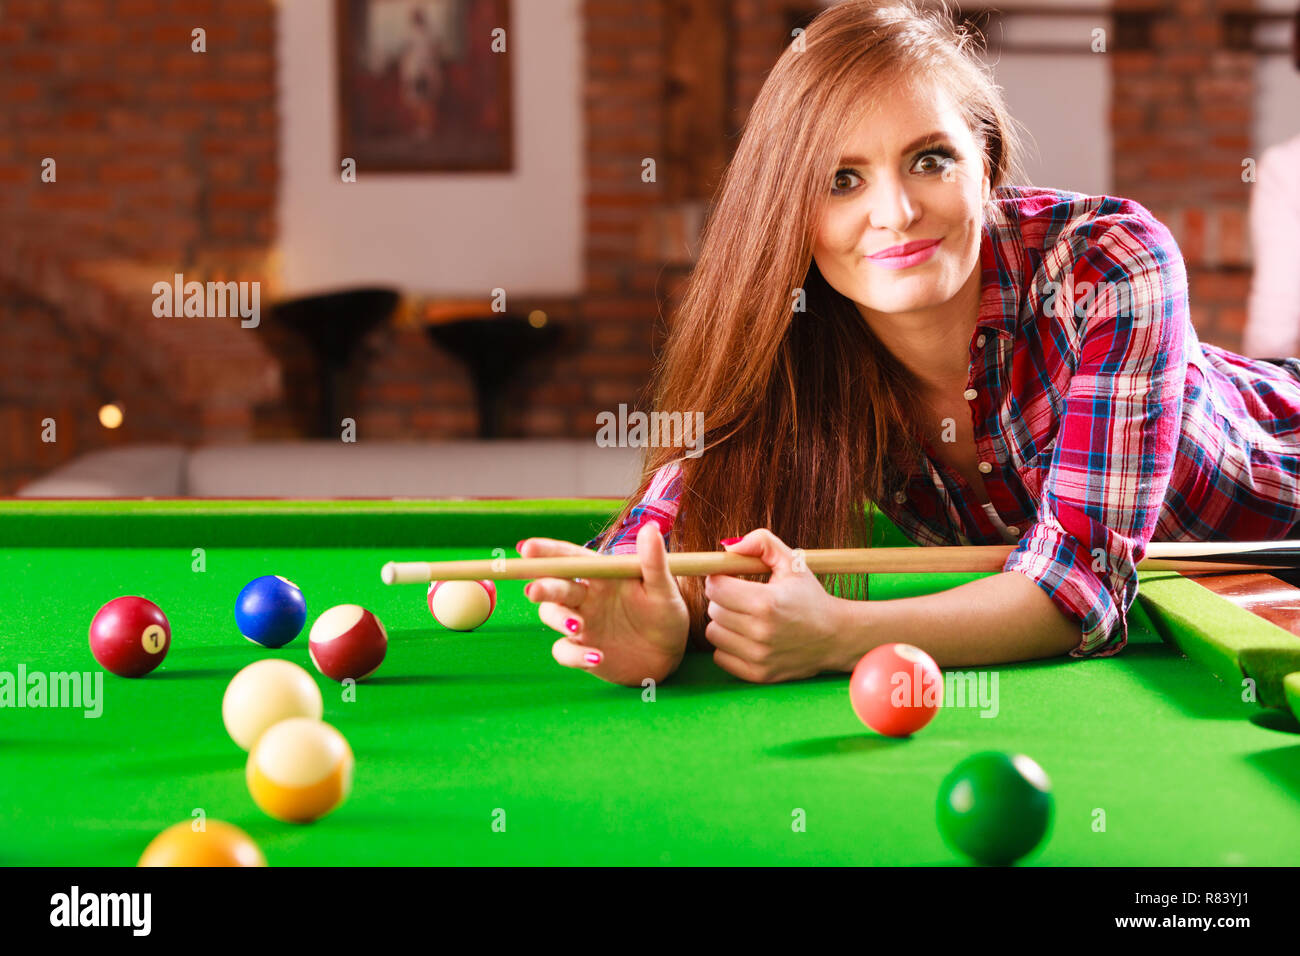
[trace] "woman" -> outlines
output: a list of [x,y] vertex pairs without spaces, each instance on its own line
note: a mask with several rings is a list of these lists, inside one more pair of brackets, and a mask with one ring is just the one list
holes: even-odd
[[[1012,185],[1016,140],[998,89],[947,19],[908,5],[851,1],[826,10],[779,60],[759,95],[705,231],[700,255],[655,374],[655,409],[706,414],[705,453],[651,447],[640,486],[599,542],[602,551],[640,554],[641,581],[538,580],[527,589],[543,620],[564,636],[553,647],[556,660],[628,686],[673,673],[689,641],[712,649],[718,666],[748,681],[772,682],[846,670],[877,644],[900,640],[925,648],[943,666],[978,665],[1063,655],[1106,656],[1123,648],[1139,562],[1149,540],[1281,539],[1300,525],[1300,367],[1255,362],[1199,342],[1189,320],[1183,260],[1168,231],[1138,203]],[[870,541],[865,503],[872,502],[919,545],[1016,543],[1004,572],[926,597],[866,602],[861,578],[818,578],[800,566],[792,548],[863,547]],[[717,548],[760,557],[772,570],[767,580],[720,576],[675,579],[667,570],[665,535],[679,552]],[[519,548],[529,557],[583,553],[576,544],[529,538]]]

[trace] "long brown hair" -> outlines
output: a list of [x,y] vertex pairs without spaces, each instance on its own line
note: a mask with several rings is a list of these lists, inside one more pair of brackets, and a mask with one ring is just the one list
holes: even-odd
[[[846,0],[815,17],[800,40],[781,54],[754,103],[704,229],[699,257],[671,323],[651,386],[655,411],[705,414],[704,454],[687,458],[682,448],[648,447],[639,486],[609,527],[623,523],[661,465],[678,462],[683,486],[670,541],[672,551],[717,550],[719,539],[766,526],[792,547],[864,547],[870,540],[866,505],[900,489],[921,452],[914,417],[918,389],[910,373],[883,347],[850,301],[829,286],[812,260],[813,232],[827,198],[841,147],[861,109],[873,106],[896,80],[924,76],[950,93],[983,151],[993,189],[1018,172],[1016,135],[999,90],[965,34],[944,9],[927,9],[912,1]],[[691,616],[691,635],[699,639],[707,622],[702,577],[681,580]],[[822,582],[848,598],[865,596],[865,580],[846,576]]]

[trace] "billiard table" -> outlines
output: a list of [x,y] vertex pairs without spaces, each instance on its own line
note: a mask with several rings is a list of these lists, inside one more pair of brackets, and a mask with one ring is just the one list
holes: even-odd
[[[378,573],[385,561],[514,555],[514,542],[531,535],[585,541],[616,509],[614,500],[286,501],[239,500],[21,501],[0,501],[0,666],[13,690],[17,673],[102,673],[88,650],[87,628],[97,608],[116,595],[140,594],[158,603],[170,619],[173,645],[163,664],[141,680],[102,675],[102,710],[5,705],[0,714],[0,862],[10,865],[132,866],[155,833],[198,812],[242,826],[260,845],[271,865],[496,864],[958,864],[935,827],[935,799],[941,779],[961,758],[985,748],[1025,752],[1041,763],[1053,783],[1057,812],[1050,837],[1025,863],[1045,865],[1290,865],[1300,858],[1300,728],[1284,706],[1288,668],[1300,639],[1193,580],[1167,573],[1147,575],[1131,613],[1129,647],[1113,659],[1043,661],[947,674],[948,685],[973,692],[912,739],[885,739],[865,730],[849,708],[847,673],[776,685],[747,684],[721,671],[706,654],[690,653],[675,677],[651,691],[610,685],[552,662],[552,640],[517,581],[502,581],[496,614],[474,633],[450,633],[431,620],[420,585],[384,586]],[[245,582],[267,573],[283,574],[304,589],[310,622],[328,606],[357,602],[386,624],[391,642],[385,663],[353,695],[312,671],[325,696],[324,717],[347,737],[357,758],[352,795],[335,813],[311,825],[281,824],[259,812],[244,786],[245,754],[226,736],[221,717],[222,692],[237,669],[266,656],[283,657],[311,669],[304,635],[272,652],[244,640],[234,627],[234,599]],[[874,575],[871,599],[916,595],[966,582],[974,574]],[[1241,667],[1254,667],[1264,707],[1242,699]],[[905,545],[897,529],[877,515],[875,545]]]

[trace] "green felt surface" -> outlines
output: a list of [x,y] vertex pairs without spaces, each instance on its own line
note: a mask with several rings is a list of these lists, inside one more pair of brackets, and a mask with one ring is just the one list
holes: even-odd
[[605,524],[619,502],[607,499],[560,499],[538,500],[491,499],[418,501],[400,499],[323,501],[147,499],[119,501],[10,499],[0,502],[0,547],[80,546],[271,547],[351,546],[418,547],[433,542],[446,546],[496,547],[511,548],[523,536],[573,537],[585,541]]
[[1201,663],[1227,682],[1240,684],[1244,677],[1253,680],[1259,704],[1272,708],[1289,707],[1282,685],[1286,675],[1300,670],[1300,638],[1247,610],[1221,598],[1192,581],[1170,572],[1142,576],[1139,597],[1163,637],[1187,656]]
[[1288,707],[1293,715],[1300,714],[1300,672],[1295,672],[1288,675],[1283,681],[1284,693]]
[[[0,708],[0,863],[131,865],[155,833],[198,809],[247,829],[273,864],[958,864],[934,825],[939,782],[960,759],[980,749],[1023,750],[1042,765],[1053,781],[1057,812],[1050,839],[1029,864],[1293,864],[1300,855],[1300,739],[1289,724],[1260,724],[1238,690],[1162,642],[1143,606],[1131,614],[1131,647],[1112,660],[1050,661],[997,668],[996,717],[974,706],[947,708],[914,740],[884,740],[859,725],[849,706],[846,674],[772,686],[749,685],[724,674],[706,655],[693,655],[653,699],[556,666],[548,650],[556,635],[540,623],[519,582],[502,582],[497,614],[477,633],[452,634],[430,620],[421,586],[384,587],[377,574],[384,561],[484,556],[530,532],[517,528],[541,517],[576,540],[610,513],[613,503],[499,503],[459,503],[429,510],[400,502],[360,509],[347,501],[337,510],[240,504],[191,516],[185,507],[149,503],[140,514],[112,502],[62,517],[71,533],[60,546],[0,545],[0,671],[99,671],[87,650],[86,627],[102,602],[124,593],[141,593],[163,606],[173,626],[173,648],[161,669],[136,682],[104,675],[104,713],[93,719],[74,709]],[[336,813],[308,827],[279,823],[259,812],[243,786],[244,756],[221,727],[220,696],[237,668],[268,655],[308,665],[305,635],[278,652],[259,650],[234,632],[233,601],[242,584],[263,573],[282,573],[305,589],[311,620],[328,605],[358,602],[379,614],[392,638],[388,660],[349,702],[322,676],[326,718],[347,736],[357,756],[354,792]],[[240,547],[210,543],[234,532],[222,522],[254,522],[290,535],[309,510],[317,541],[371,540],[416,511],[425,514],[424,534],[484,521],[482,540],[453,547],[305,545],[295,538]],[[877,575],[872,580],[873,600],[923,593],[972,579],[973,575]],[[116,523],[125,540],[140,540],[144,521],[165,543],[130,547],[77,544],[81,520]],[[204,548],[205,571],[194,571],[194,548]]]

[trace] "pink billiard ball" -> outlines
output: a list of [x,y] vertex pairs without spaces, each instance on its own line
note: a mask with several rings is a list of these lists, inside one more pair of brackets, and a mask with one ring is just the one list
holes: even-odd
[[933,658],[921,649],[908,644],[894,643],[877,647],[862,657],[855,667],[850,680],[850,699],[854,711],[863,723],[880,734],[893,737],[907,736],[921,729],[931,721],[942,703],[944,692],[943,675]]
[[170,647],[170,624],[158,606],[142,597],[124,596],[113,599],[101,607],[92,620],[89,631],[89,643],[93,655],[104,668],[119,676],[131,678],[143,676],[157,667],[165,657]]
[[449,629],[461,631],[473,630],[483,624],[493,613],[496,601],[496,587],[494,581],[485,579],[465,581],[432,581],[426,595],[430,612],[437,621]]
[[313,625],[309,637],[309,654],[313,663],[322,674],[336,681],[361,680],[374,672],[384,660],[388,644],[386,630],[374,614],[358,605],[340,605],[323,612]]

